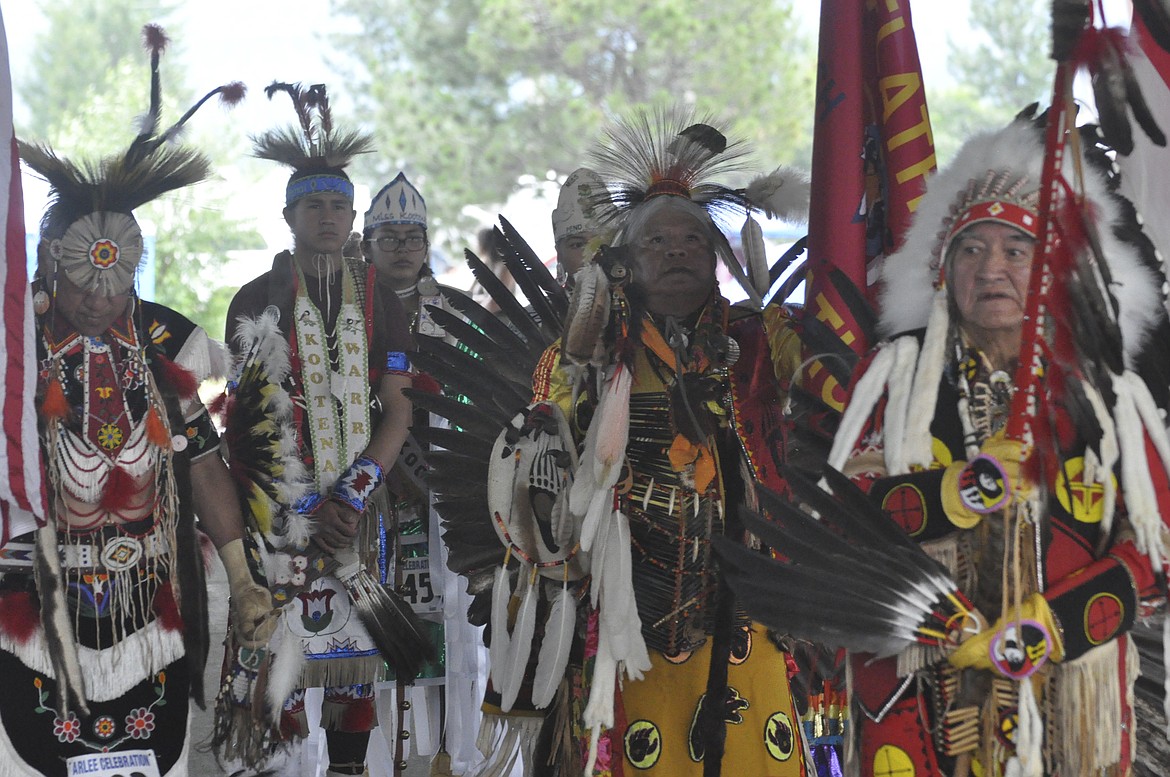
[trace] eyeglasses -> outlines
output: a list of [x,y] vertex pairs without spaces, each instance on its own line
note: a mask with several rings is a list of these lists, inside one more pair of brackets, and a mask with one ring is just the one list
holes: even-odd
[[392,236],[384,236],[365,241],[369,244],[376,244],[379,249],[389,252],[395,251],[404,246],[408,251],[416,251],[426,247],[426,237],[415,235],[404,238],[400,238]]

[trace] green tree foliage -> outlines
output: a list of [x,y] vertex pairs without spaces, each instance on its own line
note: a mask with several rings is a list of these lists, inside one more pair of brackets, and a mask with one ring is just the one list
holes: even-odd
[[[32,126],[45,128],[44,132],[17,130],[31,139],[47,142],[61,155],[89,159],[124,152],[137,132],[134,120],[148,109],[150,79],[149,58],[143,49],[139,32],[146,21],[157,21],[169,3],[143,3],[136,0],[71,0],[46,9],[49,27],[37,43],[34,57],[39,67],[20,92],[30,106]],[[155,300],[176,309],[216,336],[223,332],[228,304],[235,288],[221,288],[217,275],[230,250],[264,248],[264,241],[256,231],[229,217],[226,190],[206,182],[166,195],[136,211],[136,216],[146,232],[155,232]],[[233,159],[246,142],[211,102],[190,121],[185,139],[214,159]],[[182,51],[173,43],[163,58],[163,125],[175,121],[195,98],[193,92],[179,77]],[[98,41],[108,41],[108,48],[122,52],[116,60],[94,59]],[[37,102],[46,84],[55,84],[54,100]],[[86,74],[73,81],[58,76],[71,73]],[[182,39],[181,31],[167,29],[177,39]]]
[[733,131],[756,144],[760,166],[807,160],[811,139],[814,45],[798,28],[790,0],[726,0],[716,3],[693,0],[460,0],[337,0],[335,8],[357,20],[362,32],[337,42],[360,64],[348,85],[364,119],[374,125],[382,152],[364,172],[381,181],[401,167],[425,190],[432,219],[440,226],[467,228],[458,218],[464,205],[503,203],[524,175],[546,180],[561,177],[587,161],[586,152],[609,114],[622,114],[633,106],[687,102],[700,112],[732,120]]
[[966,138],[976,132],[1008,123],[1022,109],[1034,101],[1045,105],[1050,101],[1055,64],[1050,58],[1050,4],[1041,0],[980,0],[971,3],[969,25],[948,35],[948,68],[957,84],[941,91],[930,104],[939,159],[944,165]]
[[91,92],[106,79],[108,73],[127,58],[143,59],[139,30],[148,21],[164,23],[176,0],[67,0],[63,3],[41,0],[37,3],[48,24],[36,37],[29,78],[15,85],[30,111],[30,125],[23,129],[30,137],[52,139],[59,124],[73,113],[78,97]]

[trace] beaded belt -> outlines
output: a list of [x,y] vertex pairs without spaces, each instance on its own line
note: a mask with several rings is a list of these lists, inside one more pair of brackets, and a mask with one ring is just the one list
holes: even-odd
[[[58,546],[63,568],[100,568],[112,571],[121,571],[138,565],[143,560],[165,554],[169,551],[169,546],[164,537],[156,532],[140,538],[123,535],[114,536],[100,545],[88,543],[62,544]],[[0,548],[0,571],[32,570],[35,556],[35,545],[31,542],[9,542]]]

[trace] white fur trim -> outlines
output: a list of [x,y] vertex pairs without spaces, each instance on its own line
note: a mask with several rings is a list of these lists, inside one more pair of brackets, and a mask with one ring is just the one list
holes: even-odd
[[893,343],[895,354],[894,365],[889,378],[889,396],[885,412],[883,436],[887,443],[884,450],[885,460],[888,474],[902,474],[909,471],[906,453],[906,430],[910,422],[909,412],[912,401],[912,380],[919,353],[918,345],[915,337],[901,337]]
[[[1170,673],[1165,673],[1163,684],[1164,696],[1163,710],[1164,718],[1167,722],[1165,734],[1167,740],[1170,740]],[[1162,658],[1164,667],[1170,655],[1170,618],[1163,617],[1163,624],[1162,643],[1163,651]]]
[[[99,650],[77,645],[77,651],[82,675],[85,679],[87,700],[100,702],[115,699],[130,690],[133,686],[161,670],[185,654],[181,632],[166,630],[157,619],[111,647]],[[0,648],[18,658],[26,667],[51,679],[56,679],[42,627],[38,626],[33,635],[26,642],[18,643],[7,633],[0,632]]]
[[1158,503],[1158,497],[1149,474],[1151,465],[1146,454],[1145,440],[1148,433],[1162,461],[1163,469],[1170,451],[1156,406],[1144,382],[1134,373],[1127,371],[1114,379],[1113,386],[1116,396],[1114,411],[1119,446],[1125,453],[1121,461],[1121,487],[1138,549],[1149,556],[1154,570],[1161,569],[1167,554],[1163,538],[1163,524]]
[[892,343],[888,342],[878,345],[869,367],[859,377],[854,387],[850,401],[845,410],[830,452],[828,462],[835,469],[842,470],[848,460],[865,424],[885,391],[895,363],[896,349]]
[[915,372],[911,404],[908,410],[904,451],[907,465],[926,467],[933,461],[930,425],[934,418],[942,372],[946,361],[946,351],[950,322],[945,289],[939,289],[935,294],[930,317]]
[[[1116,424],[1105,403],[1104,399],[1095,387],[1085,381],[1081,385],[1086,397],[1093,409],[1095,417],[1102,430],[1102,436],[1099,446],[1099,460],[1092,453],[1091,449],[1086,451],[1085,460],[1085,468],[1082,475],[1083,480],[1099,482],[1103,486],[1102,515],[1101,529],[1104,536],[1110,536],[1112,529],[1116,505],[1116,482],[1113,473],[1120,456]],[[1091,462],[1096,467],[1090,467]]]
[[1035,697],[1031,679],[1026,678],[1018,683],[1019,695],[1016,735],[1016,754],[1009,760],[1004,774],[1010,777],[1043,777],[1043,757],[1044,721]]

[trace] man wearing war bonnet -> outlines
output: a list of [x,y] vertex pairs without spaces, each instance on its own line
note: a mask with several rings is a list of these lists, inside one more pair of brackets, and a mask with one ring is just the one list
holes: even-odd
[[203,554],[194,516],[215,545],[228,571],[234,626],[248,639],[264,639],[273,607],[267,589],[254,581],[245,562],[241,515],[218,447],[219,437],[195,391],[203,378],[221,373],[225,362],[204,331],[171,309],[136,297],[133,279],[143,257],[143,238],[132,211],[162,194],[205,179],[210,165],[201,153],[169,142],[196,108],[215,93],[228,105],[243,97],[242,83],[214,89],[169,130],[160,126],[159,59],[167,41],[161,29],[151,24],[143,32],[152,57],[152,99],[145,127],[124,154],[95,162],[66,160],[45,146],[21,144],[21,156],[51,185],[51,201],[41,224],[35,292],[41,456],[49,486],[50,521],[43,527],[14,537],[0,548],[0,775],[61,775],[77,773],[94,754],[116,755],[158,768],[150,774],[187,774],[189,698],[203,704],[202,677],[208,646]]
[[[919,775],[1034,773],[1068,775],[1129,774],[1136,747],[1133,695],[1138,653],[1127,632],[1155,592],[1155,571],[1160,572],[1166,511],[1165,433],[1149,392],[1134,370],[1148,333],[1161,314],[1157,280],[1133,243],[1121,237],[1139,232],[1105,181],[1109,161],[1080,154],[1080,138],[1069,133],[1061,170],[1083,200],[1051,224],[1077,261],[1076,276],[1054,282],[1072,288],[1056,315],[1079,316],[1075,348],[1042,343],[1039,367],[1018,371],[1028,327],[1029,279],[1042,254],[1040,208],[1045,150],[1039,129],[1023,118],[1006,128],[969,139],[952,165],[931,180],[902,248],[888,258],[882,273],[880,325],[886,337],[859,370],[829,463],[855,480],[942,567],[980,615],[972,621],[950,623],[940,646],[911,645],[880,661],[861,654],[852,664],[861,775],[889,774],[894,765]],[[1047,379],[1033,406],[1043,408],[1028,446],[1008,433],[1023,413],[1014,404],[1023,372]],[[1078,243],[1077,228],[1097,236],[1094,245]],[[1102,274],[1089,271],[1089,256]]]
[[[361,259],[342,256],[355,217],[352,185],[344,169],[354,155],[371,150],[368,135],[334,127],[325,88],[276,83],[267,94],[286,93],[292,98],[299,125],[270,131],[255,140],[255,155],[290,166],[283,213],[293,235],[293,250],[277,254],[269,271],[242,287],[229,307],[228,342],[246,365],[259,354],[281,354],[283,367],[272,368],[273,385],[264,391],[283,397],[282,405],[260,408],[263,417],[284,435],[275,447],[280,460],[270,461],[273,507],[258,527],[269,550],[280,551],[266,562],[275,597],[286,608],[271,646],[276,662],[269,672],[267,697],[273,716],[283,699],[279,735],[304,737],[308,732],[304,688],[325,687],[322,724],[326,731],[331,776],[363,773],[369,732],[377,725],[373,684],[383,678],[385,660],[391,660],[403,681],[413,680],[429,643],[425,635],[403,648],[408,657],[399,663],[379,649],[419,635],[384,632],[362,623],[374,601],[394,596],[378,584],[386,581],[388,528],[370,498],[384,486],[387,469],[397,458],[410,424],[411,405],[401,390],[411,385],[410,336],[401,305],[391,288],[375,282],[375,269]],[[228,440],[243,440],[254,428],[228,414]],[[238,713],[252,708],[249,698],[233,698]],[[244,760],[257,760],[261,754],[241,743]],[[250,465],[235,455],[231,460],[233,474]],[[228,754],[247,732],[236,730]],[[246,402],[243,393],[236,394],[237,409]],[[317,578],[314,573],[330,568],[335,570]]]

